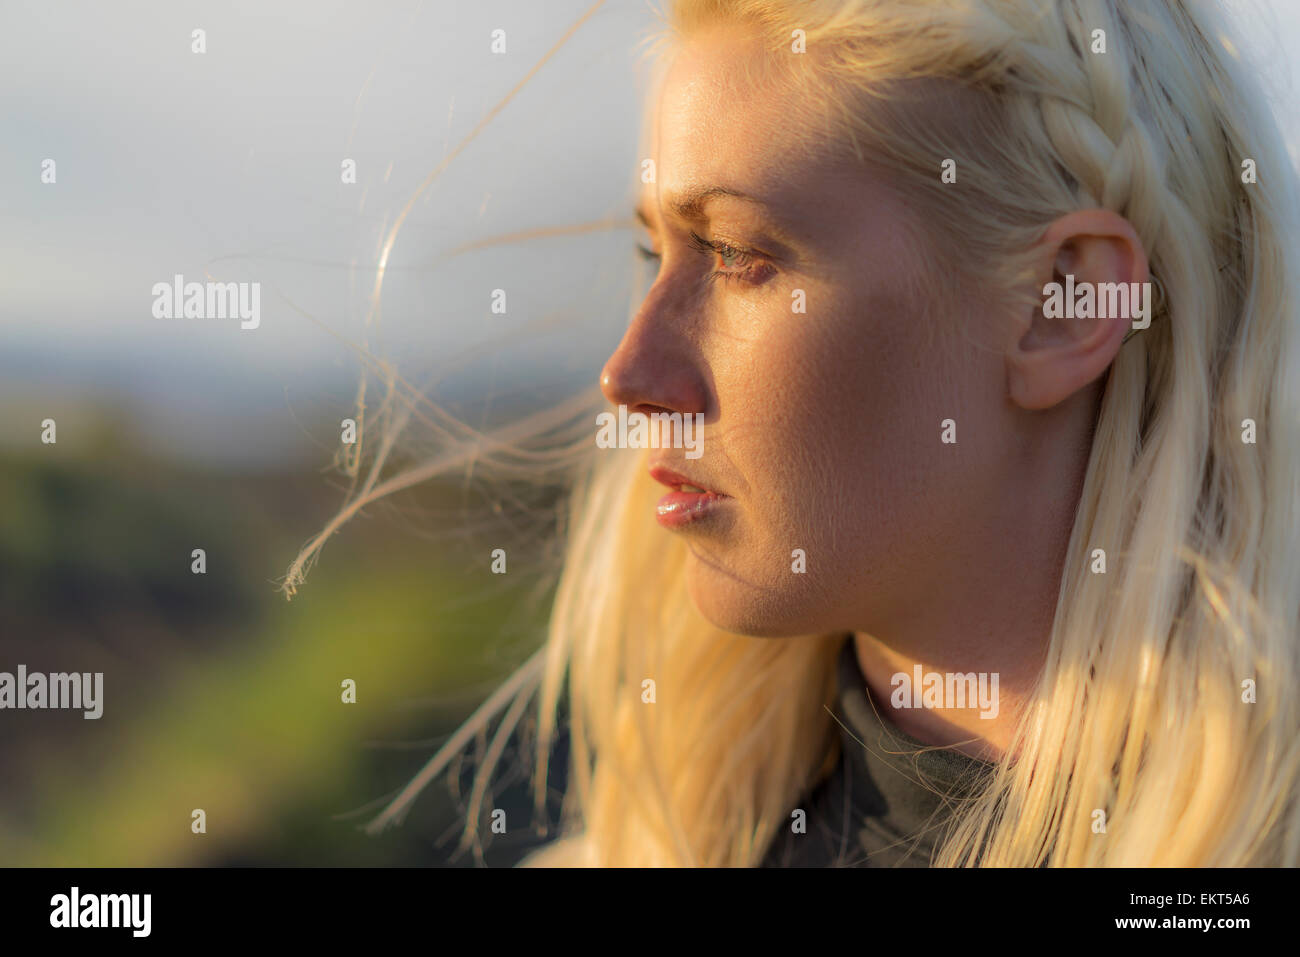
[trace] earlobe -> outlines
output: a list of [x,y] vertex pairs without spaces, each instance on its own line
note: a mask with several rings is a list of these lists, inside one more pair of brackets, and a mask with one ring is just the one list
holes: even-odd
[[1039,243],[1042,254],[1038,304],[1032,308],[1028,323],[1019,325],[1020,337],[1010,345],[1007,364],[1009,398],[1024,409],[1033,410],[1050,409],[1101,378],[1111,364],[1131,326],[1149,321],[1151,294],[1146,253],[1133,227],[1122,217],[1109,210],[1081,210],[1066,215],[1053,222]]

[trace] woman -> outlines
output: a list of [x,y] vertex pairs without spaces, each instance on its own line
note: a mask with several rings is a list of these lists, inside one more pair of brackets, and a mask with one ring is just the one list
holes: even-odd
[[860,864],[1205,866],[1300,863],[1300,707],[1297,346],[1292,171],[1259,95],[1209,6],[1164,2],[678,0],[672,3],[648,129],[639,213],[659,272],[600,378],[605,399],[629,413],[703,416],[699,457],[674,447],[588,451],[547,645],[472,721],[474,729],[508,702],[507,734],[539,689],[539,799],[562,694],[571,760],[563,835],[530,857],[529,864],[658,865]]

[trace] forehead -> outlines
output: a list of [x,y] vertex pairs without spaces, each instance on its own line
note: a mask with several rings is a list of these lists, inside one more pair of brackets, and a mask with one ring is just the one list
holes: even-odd
[[736,26],[716,27],[678,43],[669,55],[646,115],[646,138],[656,169],[655,182],[643,187],[643,205],[668,204],[698,188],[718,186],[774,202],[806,201],[833,168],[844,166],[842,154],[831,131],[826,106],[807,81],[805,72],[813,67],[797,60],[807,54],[772,52],[758,37]]

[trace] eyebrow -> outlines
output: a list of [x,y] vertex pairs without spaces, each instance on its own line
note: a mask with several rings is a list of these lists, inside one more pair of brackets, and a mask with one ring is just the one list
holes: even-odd
[[[761,245],[760,254],[783,263],[789,267],[802,263],[803,256],[798,252],[800,244],[780,221],[768,204],[754,196],[721,185],[693,186],[666,203],[668,211],[674,218],[697,223],[708,220],[704,207],[715,197],[726,197],[741,200],[752,204],[764,212],[762,233],[766,238]],[[651,206],[642,198],[635,209],[636,218],[652,233],[658,232],[651,218]]]
[[[739,191],[719,185],[693,187],[667,204],[669,211],[677,218],[692,221],[700,221],[706,218],[704,209],[708,202],[716,197],[724,196],[749,202],[759,206],[766,206],[761,200]],[[645,225],[650,226],[650,221],[643,204],[639,203],[636,209],[637,218]]]

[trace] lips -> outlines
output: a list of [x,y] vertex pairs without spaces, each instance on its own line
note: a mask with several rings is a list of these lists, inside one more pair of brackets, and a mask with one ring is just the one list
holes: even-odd
[[660,524],[666,527],[679,527],[702,519],[731,499],[724,494],[710,489],[689,477],[662,466],[655,466],[650,469],[650,477],[673,490],[660,499],[656,507],[656,517]]
[[699,481],[663,466],[656,465],[649,468],[649,474],[653,479],[670,488],[677,490],[688,490],[697,493],[705,493],[713,491]]

